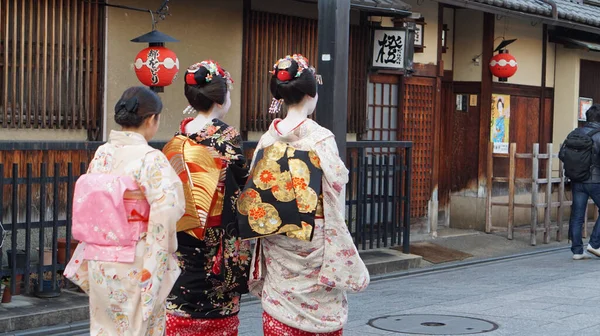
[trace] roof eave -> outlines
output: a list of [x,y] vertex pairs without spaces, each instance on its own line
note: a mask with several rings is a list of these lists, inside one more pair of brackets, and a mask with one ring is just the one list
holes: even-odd
[[354,5],[354,4],[350,7],[357,9],[361,11],[367,12],[371,14],[379,14],[392,15],[400,17],[408,17],[412,15],[411,11],[400,10],[392,8],[372,7],[373,6],[359,5]]
[[592,26],[575,22],[563,20],[564,19],[554,19],[550,16],[546,16],[522,12],[481,3],[479,3],[467,0],[436,0],[438,2],[459,7],[473,9],[493,14],[497,14],[520,18],[535,19],[545,24],[552,26],[558,26],[590,32],[596,34],[600,34],[600,27]]

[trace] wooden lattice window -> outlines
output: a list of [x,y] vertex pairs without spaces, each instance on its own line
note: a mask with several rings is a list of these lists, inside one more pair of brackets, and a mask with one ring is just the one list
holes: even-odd
[[414,146],[413,149],[411,215],[413,217],[423,217],[427,215],[428,203],[431,197],[433,159],[434,125],[435,89],[436,84],[435,79],[426,78],[413,77],[406,79],[404,90],[404,106],[401,135],[401,140],[413,141]]
[[91,134],[98,133],[101,123],[103,94],[104,42],[104,7],[96,1],[72,0],[0,0],[0,125],[5,128],[85,129]]
[[[300,53],[307,57],[315,67],[317,63],[318,41],[318,24],[317,20],[256,11],[250,11],[244,24],[244,37],[245,41],[242,104],[242,131],[266,131],[274,116],[268,114],[268,110],[272,97],[269,90],[269,83],[271,66],[277,59],[290,53]],[[363,133],[365,129],[367,89],[368,51],[370,36],[370,28],[366,26],[354,26],[350,28],[349,62],[348,133]]]

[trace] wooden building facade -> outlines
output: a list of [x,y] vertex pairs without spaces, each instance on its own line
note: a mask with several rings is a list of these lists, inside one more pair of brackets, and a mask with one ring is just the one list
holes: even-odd
[[[351,0],[357,7],[352,11],[349,41],[349,81],[347,139],[381,141],[408,140],[414,143],[411,215],[416,218],[428,218],[416,227],[434,234],[438,224],[467,228],[483,228],[487,154],[492,116],[492,103],[494,95],[506,95],[510,106],[509,141],[516,142],[519,152],[529,152],[534,144],[559,143],[578,122],[576,114],[580,96],[600,102],[596,74],[600,72],[599,57],[591,51],[600,51],[600,24],[585,18],[600,16],[600,8],[586,1],[556,0],[556,9],[542,3],[519,10],[504,7],[504,3],[489,5],[483,0],[384,0]],[[0,0],[0,141],[66,141],[79,143],[92,140],[106,140],[108,132],[116,127],[112,117],[112,105],[126,88],[138,84],[133,71],[133,58],[142,47],[129,40],[150,30],[150,15],[101,6],[102,1],[64,0],[17,1]],[[171,5],[171,16],[158,25],[160,30],[181,40],[167,46],[177,53],[182,68],[203,59],[217,59],[236,79],[230,112],[225,118],[228,123],[241,129],[247,141],[257,140],[274,118],[267,113],[269,103],[268,72],[273,62],[288,53],[303,53],[315,64],[318,58],[317,9],[316,0],[233,0],[207,1],[179,0]],[[419,24],[421,37],[414,50],[413,72],[370,69],[372,36],[374,28],[401,26],[406,20]],[[181,76],[162,94],[165,110],[157,140],[164,141],[172,135],[182,117],[181,112],[186,106]],[[509,39],[518,39],[508,49],[518,59],[519,71],[506,82],[500,82],[490,74],[488,64],[498,43]],[[412,12],[411,18],[400,19],[392,12],[375,14],[364,10],[364,6],[385,6]],[[161,0],[120,0],[120,5],[154,8],[160,6]],[[517,176],[528,176],[531,168],[523,163],[517,167]],[[15,153],[2,153],[0,163],[16,162]],[[210,11],[211,15],[197,21],[197,12]],[[505,166],[500,160],[496,170],[500,176]],[[19,163],[33,162],[34,158],[18,158]]]

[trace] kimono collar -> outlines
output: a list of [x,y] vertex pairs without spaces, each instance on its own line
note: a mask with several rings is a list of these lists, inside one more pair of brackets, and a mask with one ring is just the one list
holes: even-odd
[[315,121],[311,119],[307,119],[295,128],[289,132],[284,134],[280,133],[277,128],[277,124],[283,120],[278,118],[273,121],[270,126],[268,131],[273,138],[283,141],[288,143],[298,141],[304,138],[309,134],[310,134],[315,125],[317,125]]
[[187,125],[196,118],[191,117],[183,120],[180,125],[180,129],[177,135],[184,135],[198,142],[202,141],[209,138],[214,138],[220,136],[224,132],[226,132],[230,127],[222,121],[216,118],[208,121],[206,123],[198,132],[192,133],[187,133],[185,130]]
[[135,132],[131,132],[119,131],[112,130],[109,136],[109,143],[116,145],[122,145],[120,146],[128,145],[148,145],[148,143],[144,137],[144,136],[140,134]]

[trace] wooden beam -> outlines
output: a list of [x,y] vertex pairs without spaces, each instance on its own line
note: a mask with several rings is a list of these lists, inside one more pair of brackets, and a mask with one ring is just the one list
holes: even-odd
[[492,85],[493,80],[491,71],[487,65],[487,61],[491,59],[493,55],[494,45],[494,35],[495,15],[488,13],[484,13],[482,48],[482,71],[480,107],[480,123],[479,156],[478,179],[478,195],[482,198],[485,194],[485,188],[490,186],[486,186],[486,161],[488,149],[488,144],[490,140],[491,105]]
[[347,121],[348,87],[348,52],[350,21],[350,2],[346,0],[318,0],[319,17],[318,26],[318,69],[323,78],[323,84],[319,89],[319,100],[316,117],[320,125],[331,130],[335,136],[341,158],[345,159]]
[[543,24],[542,40],[543,44],[542,49],[542,61],[541,68],[542,66],[541,83],[540,87],[541,87],[539,107],[539,135],[538,133],[539,141],[542,145],[548,144],[550,138],[546,135],[549,133],[547,130],[552,130],[547,128],[547,123],[545,110],[546,108],[546,91],[547,65],[547,56],[548,34],[548,28],[546,24]]

